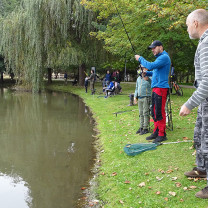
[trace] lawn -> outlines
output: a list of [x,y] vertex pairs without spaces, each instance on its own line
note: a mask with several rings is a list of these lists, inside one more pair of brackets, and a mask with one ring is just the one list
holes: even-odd
[[[102,94],[101,83],[96,83],[96,94],[85,93],[84,87],[72,87],[70,83],[66,86],[62,83],[58,82],[47,87],[51,89],[68,92],[72,92],[80,96],[83,100],[90,108],[96,121],[96,129],[98,130],[96,146],[98,153],[99,171],[96,178],[98,185],[95,190],[99,201],[99,206],[106,208],[115,208],[119,207],[134,208],[175,208],[179,207],[188,208],[204,208],[208,207],[208,201],[196,198],[194,194],[206,186],[206,180],[192,180],[185,177],[183,173],[190,170],[194,167],[195,161],[195,151],[191,142],[174,144],[169,144],[158,146],[156,150],[147,151],[133,157],[126,155],[123,149],[126,144],[139,143],[146,143],[146,138],[149,134],[141,136],[135,133],[139,127],[139,114],[137,106],[128,106],[129,102],[128,94],[134,92],[135,88],[135,83],[122,83],[123,90],[121,94],[105,99]],[[181,106],[193,93],[194,89],[183,88],[184,96],[171,95],[171,99],[173,120],[173,131],[167,129],[167,142],[188,140],[192,141],[197,109],[194,109],[190,115],[186,117],[179,117],[179,111]],[[119,111],[129,111],[116,115],[114,113]]]

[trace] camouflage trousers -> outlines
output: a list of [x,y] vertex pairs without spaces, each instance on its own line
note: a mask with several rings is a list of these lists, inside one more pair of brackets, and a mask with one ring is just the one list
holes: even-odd
[[[208,99],[204,100],[198,108],[198,109],[196,122],[194,130],[194,143],[196,150],[196,160],[197,168],[202,171],[206,171],[208,174]],[[208,182],[208,178],[207,176],[207,180]]]

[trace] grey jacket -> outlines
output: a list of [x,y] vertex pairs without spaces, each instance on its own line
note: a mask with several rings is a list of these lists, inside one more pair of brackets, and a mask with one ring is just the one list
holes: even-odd
[[151,81],[150,77],[147,81],[141,78],[141,77],[140,75],[137,79],[135,92],[134,95],[135,98],[150,97],[151,95]]
[[204,101],[207,97],[208,99],[208,30],[206,30],[199,40],[199,42],[195,55],[194,63],[195,67],[195,81],[197,89],[196,90],[184,105],[190,110],[200,105],[202,101]]

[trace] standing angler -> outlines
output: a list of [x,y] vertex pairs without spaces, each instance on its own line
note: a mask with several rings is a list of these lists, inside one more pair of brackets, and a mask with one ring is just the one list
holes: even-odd
[[[196,90],[188,100],[181,108],[179,115],[184,116],[190,114],[192,109],[198,106],[197,118],[194,130],[194,141],[196,149],[196,167],[191,171],[184,173],[188,177],[206,178],[208,170],[208,11],[201,9],[197,9],[188,15],[186,22],[187,28],[190,39],[199,39],[199,41],[194,60],[195,70],[195,84]],[[205,188],[198,192],[194,195],[199,198],[208,198],[208,185]]]
[[[154,122],[154,127],[153,134],[146,138],[148,140],[152,140],[154,139],[153,143],[161,142],[167,140],[166,135],[165,128],[166,130],[166,120],[165,105],[166,103],[169,86],[168,80],[171,62],[170,58],[167,52],[165,51],[164,51],[162,43],[158,40],[155,40],[147,49],[151,49],[153,54],[156,58],[155,62],[150,62],[145,59],[141,56],[139,55],[135,55],[135,59],[141,63],[144,67],[148,69],[148,70],[145,74],[147,75],[145,76],[152,76],[151,88],[153,88],[152,91],[152,107],[151,111]],[[148,71],[150,70],[154,70],[152,71]]]

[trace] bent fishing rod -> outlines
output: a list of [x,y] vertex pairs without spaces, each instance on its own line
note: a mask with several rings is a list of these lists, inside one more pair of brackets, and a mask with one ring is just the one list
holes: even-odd
[[[129,41],[131,45],[132,50],[136,56],[136,52],[130,38],[125,26],[120,14],[116,5],[114,1],[112,1],[116,9],[117,15],[118,15],[120,19],[126,34]],[[138,60],[138,65],[137,69],[141,68],[142,74],[143,72],[143,70],[141,66],[141,64]]]

